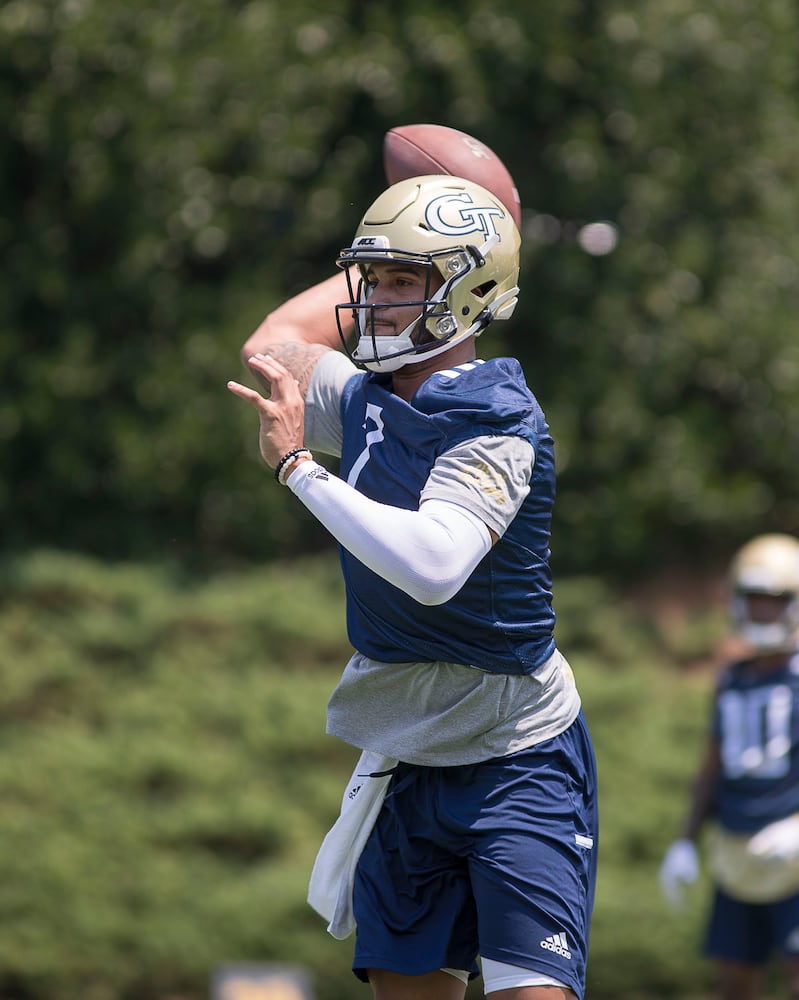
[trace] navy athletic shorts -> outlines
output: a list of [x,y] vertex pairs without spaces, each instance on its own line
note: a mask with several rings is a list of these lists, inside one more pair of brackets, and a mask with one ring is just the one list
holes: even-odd
[[450,767],[398,765],[376,823],[358,863],[354,888],[354,912],[357,925],[353,972],[365,982],[369,967],[410,975],[422,975],[440,968],[463,969],[478,974],[477,955],[538,972],[566,984],[581,998],[584,989],[589,925],[595,887],[597,836],[596,775],[592,746],[582,714],[565,733],[525,751],[475,764]]
[[720,890],[715,891],[705,943],[705,954],[718,960],[761,965],[766,963],[774,952],[782,955],[799,956],[799,893],[778,902],[766,903],[748,903],[736,900]]

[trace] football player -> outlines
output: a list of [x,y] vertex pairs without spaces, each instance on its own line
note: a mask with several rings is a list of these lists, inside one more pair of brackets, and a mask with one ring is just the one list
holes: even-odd
[[[277,309],[246,346],[249,367],[270,387],[269,398],[235,381],[230,391],[254,406],[260,419],[260,449],[266,464],[338,541],[346,589],[346,626],[355,651],[328,703],[327,731],[365,752],[342,810],[340,841],[333,828],[314,870],[333,864],[331,906],[317,905],[337,937],[356,929],[353,969],[379,1000],[461,1000],[481,958],[485,995],[501,1000],[572,1000],[583,996],[596,863],[597,823],[594,756],[572,671],[555,643],[549,544],[555,485],[554,446],[545,417],[515,358],[477,359],[476,339],[495,322],[512,316],[518,295],[520,234],[506,207],[491,192],[468,180],[434,175],[404,180],[388,188],[366,212],[351,243],[338,256],[351,293],[337,308],[338,343],[334,343],[325,295],[312,290]],[[313,452],[341,457],[339,476],[318,462]],[[369,805],[353,822],[347,798]]]
[[730,577],[730,616],[736,634],[749,647],[745,656],[725,667],[715,689],[709,741],[697,778],[681,838],[669,847],[660,869],[661,886],[668,901],[677,908],[684,900],[684,889],[699,877],[698,838],[706,822],[708,856],[714,884],[714,896],[705,945],[706,954],[719,963],[718,996],[723,1000],[758,1000],[762,994],[764,966],[776,954],[782,958],[792,998],[799,998],[799,650],[799,541],[788,535],[770,534],[751,539],[733,559]]

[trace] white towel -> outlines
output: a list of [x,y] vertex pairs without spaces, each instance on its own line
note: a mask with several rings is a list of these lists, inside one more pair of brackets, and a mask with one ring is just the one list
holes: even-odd
[[355,924],[352,906],[352,892],[356,865],[379,812],[397,760],[371,751],[363,751],[345,790],[339,817],[325,837],[317,855],[309,882],[308,903],[322,916],[329,921],[328,932],[337,939],[344,939],[354,930]]

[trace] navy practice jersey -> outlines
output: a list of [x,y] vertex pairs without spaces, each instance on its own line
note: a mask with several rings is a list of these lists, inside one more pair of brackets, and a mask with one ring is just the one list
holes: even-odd
[[746,833],[753,832],[772,822],[799,811],[799,654],[793,654],[778,671],[764,675],[756,673],[745,660],[732,664],[721,677],[715,697],[713,731],[721,751],[722,771],[714,801],[714,816],[722,826],[734,832]]
[[431,375],[416,392],[412,405],[392,393],[387,377],[364,372],[349,380],[342,397],[343,444],[341,458],[341,476],[372,500],[411,510],[418,510],[422,489],[438,456],[460,443],[484,435],[522,436],[536,451],[530,491],[502,538],[481,561],[461,591],[444,604],[431,607],[421,605],[340,548],[347,595],[347,622],[350,641],[359,652],[383,663],[443,661],[466,664],[497,673],[516,674],[533,672],[555,650],[549,555],[550,523],[555,490],[553,443],[542,410],[526,385],[519,363],[507,358],[469,364]]

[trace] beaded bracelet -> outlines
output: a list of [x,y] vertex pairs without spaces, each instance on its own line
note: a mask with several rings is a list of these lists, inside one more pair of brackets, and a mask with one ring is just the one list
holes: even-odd
[[276,481],[281,485],[286,485],[285,479],[283,478],[282,473],[285,467],[296,458],[301,457],[313,458],[312,454],[309,449],[301,446],[290,451],[281,457],[274,470],[274,476]]

